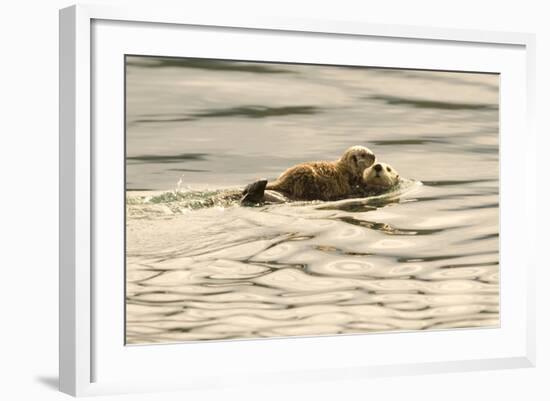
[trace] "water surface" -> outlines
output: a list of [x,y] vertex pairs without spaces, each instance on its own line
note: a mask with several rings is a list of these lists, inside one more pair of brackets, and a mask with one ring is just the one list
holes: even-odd
[[[127,224],[127,340],[130,344],[408,330],[490,327],[499,325],[499,220],[498,75],[403,70],[127,57]],[[380,197],[350,201],[297,203],[248,208],[224,204],[204,208],[202,201],[221,189],[240,188],[258,178],[274,179],[289,166],[307,160],[335,160],[349,146],[366,145],[410,181],[398,191]]]

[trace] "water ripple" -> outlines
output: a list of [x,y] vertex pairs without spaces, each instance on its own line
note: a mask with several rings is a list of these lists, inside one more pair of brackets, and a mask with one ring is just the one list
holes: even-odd
[[[291,336],[327,335],[389,331],[497,327],[500,323],[498,116],[498,75],[262,63],[221,60],[127,57],[126,188],[142,188],[143,192],[126,192],[126,342],[133,344]],[[336,160],[343,149],[354,144],[370,146],[380,160],[391,164],[406,178],[393,190],[378,196],[329,202],[301,202],[245,208],[223,195],[259,178],[274,179],[287,167],[305,160]]]

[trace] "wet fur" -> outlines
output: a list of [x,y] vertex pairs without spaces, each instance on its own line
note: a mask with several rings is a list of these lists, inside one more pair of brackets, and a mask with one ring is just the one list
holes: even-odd
[[324,162],[311,162],[297,165],[287,170],[274,182],[267,185],[266,189],[277,191],[294,200],[330,200],[338,198],[350,193],[351,189],[352,173],[342,166],[336,163]]
[[[352,193],[352,188],[361,182],[363,169],[374,163],[374,155],[366,148],[357,146],[348,149],[338,161],[321,161],[301,163],[288,169],[280,175],[276,181],[267,184],[266,189],[277,191],[292,200],[321,200],[326,201],[338,199],[345,197]],[[358,155],[363,158],[358,159]]]
[[[364,170],[363,175],[363,180],[364,186],[368,189],[387,189],[395,185],[399,182],[399,174],[395,168],[386,163],[379,162],[374,165]],[[378,172],[376,169],[377,167],[381,169]]]

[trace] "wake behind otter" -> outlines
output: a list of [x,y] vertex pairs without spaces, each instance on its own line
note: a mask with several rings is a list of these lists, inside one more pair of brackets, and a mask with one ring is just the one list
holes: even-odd
[[[184,214],[197,210],[216,207],[223,208],[241,207],[241,190],[237,188],[223,188],[208,190],[195,190],[191,189],[160,192],[147,192],[131,191],[127,193],[126,200],[127,213],[131,216],[136,217],[150,215],[161,215]],[[386,202],[390,203],[409,193],[422,184],[418,181],[401,178],[398,185],[385,191],[373,191],[362,196],[332,201],[322,201],[318,200],[308,201],[289,201],[283,204],[297,207],[304,206],[310,206],[322,208],[340,208],[345,209],[357,205],[366,205]],[[282,204],[256,204],[249,207],[276,208]]]

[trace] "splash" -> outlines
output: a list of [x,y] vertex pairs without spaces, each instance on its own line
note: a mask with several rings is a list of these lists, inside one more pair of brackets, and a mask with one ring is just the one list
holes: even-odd
[[[183,175],[178,182],[175,189],[171,191],[146,193],[127,194],[126,199],[127,213],[129,217],[146,217],[150,215],[159,215],[182,214],[195,210],[215,207],[222,208],[240,207],[241,188],[231,188],[207,190],[194,190],[187,186],[183,187]],[[299,201],[286,203],[287,206],[300,207],[310,206],[320,210],[367,210],[379,208],[391,203],[397,203],[405,195],[422,185],[420,181],[401,179],[400,183],[396,186],[383,193],[377,193],[364,197],[327,202],[323,201]],[[283,204],[264,205],[269,208],[277,208]]]

